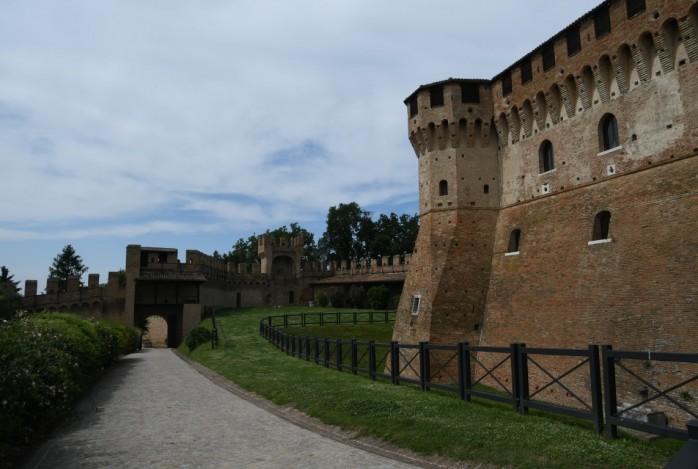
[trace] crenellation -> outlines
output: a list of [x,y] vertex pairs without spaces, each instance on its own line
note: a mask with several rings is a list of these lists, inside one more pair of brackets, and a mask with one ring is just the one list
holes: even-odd
[[94,289],[99,287],[99,283],[100,275],[97,273],[91,273],[93,274],[88,274],[88,288],[90,289]]

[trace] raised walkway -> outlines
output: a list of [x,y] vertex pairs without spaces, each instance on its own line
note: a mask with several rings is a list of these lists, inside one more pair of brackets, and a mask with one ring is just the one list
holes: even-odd
[[146,349],[125,357],[107,372],[89,395],[81,401],[74,416],[24,461],[23,467],[52,469],[71,468],[278,468],[285,467],[320,468],[385,468],[440,467],[440,465],[414,459],[410,455],[367,443],[362,443],[311,420],[291,409],[277,407],[247,394],[208,370],[189,363],[169,349]]

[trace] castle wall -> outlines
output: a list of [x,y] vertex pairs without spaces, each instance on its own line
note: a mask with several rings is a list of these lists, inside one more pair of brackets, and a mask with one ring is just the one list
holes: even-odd
[[[535,347],[578,348],[593,344],[611,344],[617,349],[680,352],[695,352],[694,333],[698,320],[696,305],[698,181],[698,2],[687,0],[647,0],[643,11],[627,11],[642,2],[606,1],[489,81],[453,79],[422,86],[406,99],[409,138],[418,158],[420,193],[420,232],[398,311],[393,339],[404,342],[452,343],[462,341],[499,346],[521,341]],[[693,375],[694,367],[672,368],[648,362],[626,365],[653,386],[668,388]],[[638,382],[623,376],[618,378],[621,400],[632,402],[638,393]],[[557,377],[575,365],[575,359],[547,358],[546,369]],[[577,376],[566,384],[577,394],[589,394],[588,377]],[[570,393],[550,388],[546,399],[577,406]],[[675,426],[688,417],[678,407],[660,406]],[[530,383],[536,390],[550,379],[542,371],[533,368]],[[470,104],[461,107],[460,91],[471,90],[479,85],[479,99],[468,93]],[[494,366],[501,358],[482,353],[477,359],[486,366]],[[423,301],[418,315],[409,314],[416,295]],[[495,131],[498,147],[493,152],[488,143]],[[487,371],[478,365],[474,373],[483,377]],[[493,372],[506,383],[506,371]],[[475,333],[478,321],[482,321],[481,336]],[[489,112],[494,129],[486,127]],[[694,382],[689,393],[698,392]]]
[[[698,238],[694,222],[698,217],[698,158],[688,158],[645,171],[614,178],[595,185],[503,209],[498,222],[482,344],[499,345],[520,342],[542,347],[584,347],[588,344],[611,344],[620,349],[683,352],[695,352],[695,338],[686,331],[698,330],[695,280],[698,276]],[[599,210],[608,210],[611,214],[608,243],[589,244],[595,215]],[[511,226],[520,227],[522,231],[519,254],[506,256]]]
[[[691,351],[685,327],[687,321],[694,326],[696,313],[689,278],[696,278],[696,236],[698,120],[698,64],[695,17],[698,5],[689,1],[647,1],[646,10],[628,20],[624,2],[609,2],[611,32],[595,40],[593,12],[579,22],[583,48],[568,58],[564,37],[554,38],[556,67],[542,73],[542,54],[532,54],[533,81],[520,85],[521,68],[511,68],[513,92],[503,97],[501,76],[493,86],[502,158],[502,208],[497,228],[483,343],[500,345],[520,340],[538,346],[572,347],[595,343],[611,343],[617,347],[632,349]],[[600,136],[603,117],[613,113],[618,123],[618,146],[604,152]],[[611,214],[609,242],[590,246],[595,216],[604,210]],[[540,149],[547,140],[554,148],[554,170],[541,170]],[[513,230],[520,230],[520,255],[506,255]],[[551,99],[561,90],[561,100]]]
[[[398,315],[394,328],[393,339],[405,343],[417,343],[421,341],[444,343],[454,343],[459,341],[478,342],[482,319],[485,308],[491,262],[497,211],[489,209],[436,211],[420,218],[420,229],[398,308]],[[416,295],[420,303],[418,314],[413,314],[413,302]]]

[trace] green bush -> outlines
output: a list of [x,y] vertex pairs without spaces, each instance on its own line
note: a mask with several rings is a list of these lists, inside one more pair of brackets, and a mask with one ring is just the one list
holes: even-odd
[[350,289],[349,294],[352,305],[352,307],[362,309],[366,307],[368,299],[365,287],[362,285],[352,285]]
[[390,289],[383,285],[371,287],[368,291],[368,296],[371,308],[378,310],[384,310],[388,309],[390,298]]
[[333,287],[330,291],[329,295],[329,299],[333,307],[342,308],[345,306],[345,296],[343,288],[339,287]]
[[135,352],[141,348],[141,330],[137,328],[120,323],[111,321],[107,321],[98,323],[100,326],[108,328],[111,333],[116,337],[118,347],[117,351],[119,356]]
[[329,303],[329,301],[328,296],[322,291],[317,294],[316,300],[319,306],[323,307],[327,307]]
[[397,296],[392,297],[391,301],[392,307],[392,309],[397,310],[398,306],[399,306],[400,298],[401,298],[400,295],[395,295]]
[[190,331],[186,339],[186,343],[190,351],[192,351],[200,345],[205,343],[211,340],[212,336],[211,330],[202,326],[198,326]]
[[52,424],[72,409],[75,402],[94,381],[104,367],[114,362],[118,357],[121,346],[118,331],[132,335],[140,335],[135,328],[98,323],[75,315],[58,313],[42,313],[29,316],[18,316],[9,321],[5,320],[0,323],[0,423],[0,460],[8,461],[17,456],[27,445],[40,438]]

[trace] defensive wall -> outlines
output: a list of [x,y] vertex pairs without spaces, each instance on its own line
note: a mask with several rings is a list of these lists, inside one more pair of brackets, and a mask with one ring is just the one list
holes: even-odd
[[[188,332],[200,322],[205,308],[307,305],[321,292],[329,293],[333,289],[341,289],[348,300],[352,286],[360,285],[367,289],[374,285],[386,285],[395,296],[399,296],[410,261],[410,255],[380,258],[350,262],[303,262],[303,240],[299,238],[277,238],[263,235],[258,238],[259,264],[237,264],[227,263],[196,250],[187,250],[184,261],[179,260],[177,249],[134,245],[127,246],[125,270],[109,273],[107,284],[99,284],[99,274],[89,274],[87,286],[83,288],[78,277],[69,279],[66,291],[60,293],[58,279],[48,278],[45,293],[39,293],[37,280],[26,280],[22,308],[28,311],[51,311],[72,312],[102,320],[114,320],[143,327],[151,316],[160,316],[167,322],[168,345],[176,346]],[[347,304],[333,305],[341,308]]]
[[[394,339],[400,342],[451,343],[461,341],[484,345],[499,345],[519,342],[538,347],[585,347],[589,344],[611,344],[617,348],[648,351],[695,352],[698,309],[696,305],[698,190],[698,4],[690,0],[606,0],[492,79],[450,79],[420,87],[406,99],[409,138],[417,157],[420,199],[420,229],[399,307]],[[674,372],[650,364],[636,371],[653,383],[672,384],[696,370]],[[692,396],[698,396],[696,382],[691,385]]]

